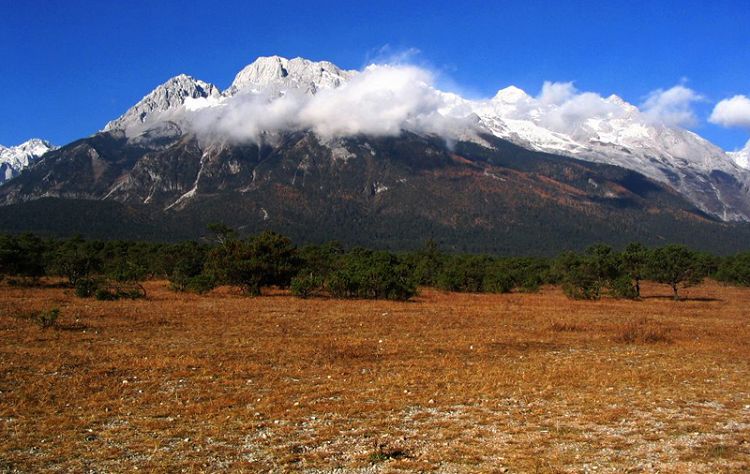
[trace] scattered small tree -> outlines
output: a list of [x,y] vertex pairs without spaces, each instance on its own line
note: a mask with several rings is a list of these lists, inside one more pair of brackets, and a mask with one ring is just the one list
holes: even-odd
[[89,280],[92,273],[100,271],[102,267],[102,263],[100,258],[90,244],[78,236],[63,242],[52,251],[51,261],[52,271],[58,275],[66,278],[72,287],[77,287],[78,281],[84,279]]
[[716,279],[722,282],[743,286],[750,286],[750,252],[747,252],[723,258],[718,267],[716,274]]
[[632,282],[633,292],[626,289],[624,280],[618,284],[620,294],[631,294],[636,298],[640,298],[641,282],[647,273],[649,258],[649,250],[640,243],[630,243],[620,255],[620,268],[624,278]]
[[656,282],[670,285],[675,300],[679,300],[678,285],[685,287],[701,283],[707,274],[706,265],[699,255],[682,245],[673,244],[653,250],[648,266],[648,276]]
[[5,275],[17,276],[30,279],[32,283],[36,283],[45,273],[45,256],[47,248],[44,241],[38,237],[32,234],[27,233],[16,236],[12,236],[6,235],[0,236],[0,274]]
[[299,262],[296,249],[289,239],[271,231],[266,231],[261,234],[246,240],[241,240],[230,238],[209,253],[207,264],[208,274],[212,275],[217,281],[241,287],[248,294],[254,296],[261,295],[261,287],[273,285],[283,287],[288,287],[292,278],[299,270]]

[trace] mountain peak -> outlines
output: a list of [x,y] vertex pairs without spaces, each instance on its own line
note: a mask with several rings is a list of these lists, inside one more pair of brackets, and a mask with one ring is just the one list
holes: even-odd
[[187,99],[192,99],[213,97],[218,98],[222,92],[214,85],[194,78],[185,74],[180,74],[169,79],[145,96],[137,103],[118,118],[110,122],[105,126],[104,131],[120,129],[124,130],[136,127],[148,121],[154,116],[183,105]]
[[343,70],[331,62],[325,61],[316,62],[300,57],[289,59],[279,56],[268,56],[258,58],[240,71],[227,91],[227,95],[233,95],[243,91],[257,92],[264,91],[279,93],[291,89],[297,89],[307,93],[315,94],[319,89],[329,89],[338,87],[348,81],[356,72]]
[[57,148],[49,143],[48,141],[37,138],[32,138],[18,145],[10,147],[5,147],[0,144],[0,184],[19,174],[21,170],[49,151]]
[[513,85],[512,85],[499,90],[493,98],[493,101],[499,101],[507,103],[516,103],[522,100],[529,98],[529,96],[526,92],[519,88]]

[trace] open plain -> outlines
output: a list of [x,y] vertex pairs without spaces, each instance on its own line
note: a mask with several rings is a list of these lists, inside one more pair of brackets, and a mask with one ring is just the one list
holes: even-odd
[[[570,301],[553,286],[534,294],[454,294],[425,289],[410,302],[294,298],[278,290],[253,299],[224,287],[204,296],[174,293],[164,281],[147,282],[147,300],[100,301],[75,297],[71,290],[57,287],[31,288],[0,286],[0,472],[209,472],[644,472],[685,473],[750,471],[750,291],[711,283],[684,290],[685,301],[671,301],[669,287],[645,284],[643,301],[602,300],[595,302]],[[25,316],[33,311],[60,308],[56,327],[43,329]]]

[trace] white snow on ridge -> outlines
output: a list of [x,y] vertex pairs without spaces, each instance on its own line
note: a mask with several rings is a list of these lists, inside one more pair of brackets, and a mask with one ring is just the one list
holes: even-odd
[[750,139],[743,149],[735,152],[730,152],[729,154],[737,165],[745,169],[750,169]]
[[184,74],[182,74],[170,79],[152,91],[127,111],[120,117],[106,124],[104,131],[119,129],[125,130],[136,129],[142,129],[142,125],[155,120],[160,117],[167,118],[168,113],[183,107],[188,99],[211,98],[217,99],[220,95],[220,91],[216,86],[193,78]]
[[19,145],[11,147],[5,147],[0,144],[0,184],[18,175],[20,171],[28,166],[47,152],[57,148],[46,141],[34,138],[27,141]]
[[278,56],[261,57],[241,70],[225,93],[229,96],[248,91],[253,92],[263,91],[278,94],[290,89],[300,90],[306,93],[314,94],[323,89],[331,89],[339,87],[356,75],[357,71],[346,71],[327,61],[314,62],[303,58],[288,59]]

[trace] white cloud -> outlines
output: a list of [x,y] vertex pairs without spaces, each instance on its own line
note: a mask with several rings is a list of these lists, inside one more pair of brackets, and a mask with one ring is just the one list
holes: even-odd
[[543,85],[541,93],[537,96],[537,100],[541,103],[547,105],[560,105],[571,99],[577,92],[577,91],[572,82],[557,82],[545,81]]
[[737,127],[750,129],[750,98],[743,95],[736,95],[734,97],[720,101],[715,107],[709,119],[710,122],[727,127]]
[[572,82],[555,82],[545,81],[541,91],[535,98],[524,98],[515,102],[514,110],[510,111],[509,116],[516,119],[533,121],[553,131],[572,134],[576,134],[588,119],[610,119],[622,116],[626,111],[619,105],[611,102],[594,92],[579,92],[574,86]]
[[[263,93],[248,93],[222,98],[219,104],[186,104],[187,113],[191,114],[191,123],[199,133],[228,137],[237,141],[260,141],[267,132],[310,130],[325,138],[358,135],[398,135],[403,130],[439,135],[450,141],[470,129],[476,118],[474,111],[484,111],[503,119],[530,121],[553,132],[568,134],[575,139],[589,139],[593,134],[608,133],[610,120],[625,119],[646,125],[656,123],[677,127],[695,125],[697,119],[692,107],[694,103],[703,99],[698,93],[683,85],[652,91],[639,109],[614,96],[605,97],[595,92],[579,92],[572,82],[545,82],[535,98],[515,88],[505,88],[502,97],[489,100],[469,101],[457,95],[440,92],[435,85],[435,75],[427,68],[398,63],[372,65],[357,73],[346,83],[336,89],[321,89],[314,95],[304,93],[300,90],[290,90],[281,96],[270,96]],[[750,114],[750,100],[744,98]]]
[[658,123],[674,127],[689,127],[694,126],[699,122],[693,109],[693,104],[703,100],[703,97],[691,89],[682,85],[676,85],[669,89],[658,89],[651,92],[640,107],[642,113],[646,120],[653,123]]
[[572,133],[577,129],[586,121],[590,119],[602,119],[613,118],[623,113],[623,109],[617,105],[609,102],[598,94],[590,92],[577,93],[558,106],[547,111],[542,120],[541,123],[551,129],[562,132]]
[[192,122],[199,132],[224,135],[237,140],[258,141],[265,131],[293,130],[311,129],[322,137],[361,135],[397,135],[404,129],[439,134],[447,133],[449,119],[439,114],[438,110],[444,103],[443,97],[432,87],[433,77],[427,70],[413,66],[399,65],[371,65],[341,87],[334,89],[321,90],[314,96],[291,90],[278,99],[261,94],[243,94],[225,99],[220,107],[193,107],[195,114]]

